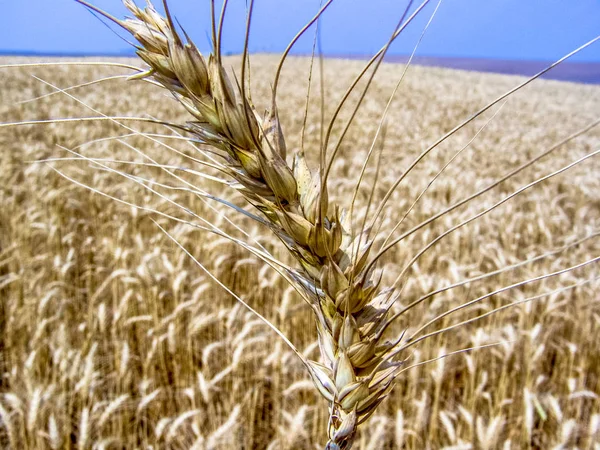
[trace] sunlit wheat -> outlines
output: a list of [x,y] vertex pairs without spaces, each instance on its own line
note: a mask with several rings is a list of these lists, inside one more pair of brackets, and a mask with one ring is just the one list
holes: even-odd
[[[429,2],[407,8],[390,38],[370,62],[326,60],[321,74],[314,59],[257,55],[225,58],[219,45],[227,27],[213,5],[212,54],[205,58],[177,27],[174,17],[125,1],[133,17],[122,21],[88,5],[136,38],[143,68],[133,61],[98,63],[6,61],[0,125],[3,207],[0,216],[0,446],[15,448],[323,448],[335,449],[424,448],[594,448],[600,429],[598,328],[600,321],[598,269],[600,214],[598,87],[389,64],[382,62],[390,44]],[[329,1],[301,33],[311,32]]]

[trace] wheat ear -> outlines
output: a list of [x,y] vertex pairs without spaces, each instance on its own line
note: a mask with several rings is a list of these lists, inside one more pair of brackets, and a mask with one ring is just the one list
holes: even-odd
[[302,266],[291,274],[315,314],[323,364],[309,360],[312,377],[319,391],[330,403],[329,448],[350,448],[358,425],[369,417],[390,390],[401,363],[385,359],[386,354],[397,343],[383,342],[382,336],[389,309],[395,299],[393,290],[380,288],[381,274],[374,268],[364,271],[373,242],[363,232],[353,239],[349,233],[347,219],[338,206],[329,201],[325,184],[321,182],[321,173],[310,171],[303,153],[293,154],[293,164],[288,164],[286,145],[279,120],[274,92],[269,110],[262,116],[254,108],[245,89],[229,77],[222,64],[219,45],[221,27],[213,32],[215,52],[205,59],[189,39],[183,40],[176,30],[166,5],[166,17],[161,16],[150,3],[144,10],[128,0],[124,4],[134,16],[130,19],[117,20],[85,2],[81,2],[117,23],[134,36],[139,43],[137,53],[150,67],[149,71],[131,77],[137,79],[151,79],[170,91],[195,119],[185,126],[195,139],[217,150],[223,162],[223,168],[236,182],[232,186],[240,192],[250,204],[262,212],[272,230]]

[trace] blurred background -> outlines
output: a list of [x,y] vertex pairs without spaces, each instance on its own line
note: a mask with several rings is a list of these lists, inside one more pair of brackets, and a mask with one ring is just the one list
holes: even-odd
[[[600,3],[596,0],[446,0],[441,3],[432,23],[419,47],[416,60],[419,64],[452,67],[473,70],[530,75],[600,34]],[[16,55],[61,55],[65,56],[102,55],[116,56],[133,54],[132,46],[115,26],[111,33],[101,21],[74,0],[0,0],[3,13],[0,17],[0,53]],[[323,16],[320,28],[320,49],[326,57],[366,58],[384,45],[409,1],[385,0],[335,0]],[[319,10],[320,0],[257,0],[255,4],[250,45],[251,51],[257,53],[280,53],[296,33]],[[203,51],[210,50],[210,2],[197,0],[170,0],[170,6],[175,17]],[[600,84],[600,44],[596,44],[575,56],[566,64],[548,74],[551,78]],[[230,0],[225,20],[224,52],[230,54],[241,53],[248,0]],[[403,61],[412,51],[425,25],[438,5],[438,0],[432,0],[421,15],[391,47],[389,59]],[[92,0],[93,4],[119,18],[127,14],[120,0]],[[295,46],[293,53],[304,55],[311,54],[314,36],[312,32],[306,34]],[[414,1],[411,9],[415,10],[422,2]],[[159,11],[162,2],[156,1]]]

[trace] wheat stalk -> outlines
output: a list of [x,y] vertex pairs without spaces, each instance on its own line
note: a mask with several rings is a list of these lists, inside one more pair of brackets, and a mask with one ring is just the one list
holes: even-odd
[[242,87],[233,84],[222,66],[217,37],[215,54],[205,60],[192,42],[183,43],[168,13],[166,18],[161,17],[150,4],[145,10],[126,0],[127,6],[135,18],[122,21],[111,18],[133,35],[140,43],[137,53],[150,67],[149,71],[136,77],[150,77],[170,91],[195,119],[186,126],[196,139],[219,150],[223,162],[222,170],[238,182],[234,187],[265,216],[271,229],[300,263],[302,270],[292,270],[290,274],[315,314],[323,364],[308,360],[309,370],[319,391],[330,403],[329,448],[350,448],[358,425],[366,420],[388,393],[401,362],[386,359],[396,344],[381,340],[389,308],[394,300],[394,291],[380,289],[381,275],[372,269],[364,270],[373,241],[363,232],[353,239],[343,221],[339,206],[328,203],[327,188],[319,173],[311,173],[303,153],[296,153],[292,168],[286,161],[286,146],[278,116],[274,91],[270,109],[262,118],[254,109]]

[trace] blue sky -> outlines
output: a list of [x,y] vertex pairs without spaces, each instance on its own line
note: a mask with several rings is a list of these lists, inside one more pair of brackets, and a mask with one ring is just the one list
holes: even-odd
[[[444,0],[417,54],[424,56],[448,56],[540,60],[554,60],[600,34],[600,0]],[[11,52],[112,54],[126,52],[130,47],[74,0],[0,0],[0,51]],[[335,0],[323,19],[322,36],[323,49],[325,54],[372,54],[385,42],[400,16],[408,0]],[[299,29],[319,8],[319,0],[256,0],[250,50],[257,52],[280,52]],[[172,11],[202,50],[208,50],[209,0],[170,0]],[[239,52],[242,47],[246,0],[230,0],[225,29],[224,51]],[[409,54],[437,2],[432,0],[420,19],[410,26],[405,35],[390,49],[393,54]],[[92,0],[94,4],[121,18],[126,12],[119,0]],[[600,62],[600,42],[576,56],[574,60]],[[312,39],[311,35],[298,42],[296,53],[310,53]]]

